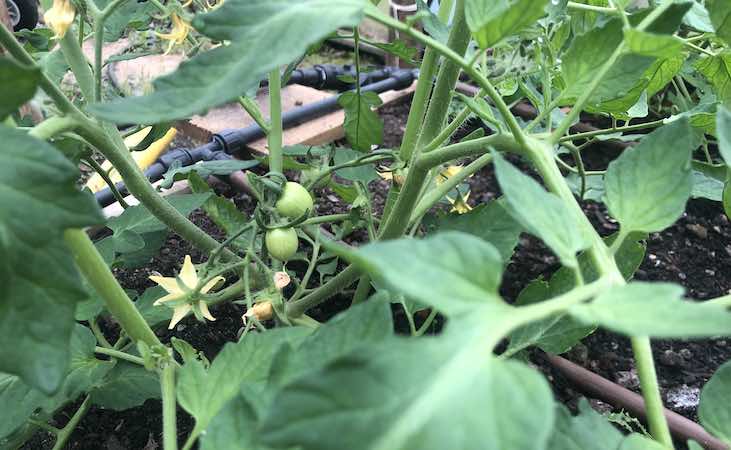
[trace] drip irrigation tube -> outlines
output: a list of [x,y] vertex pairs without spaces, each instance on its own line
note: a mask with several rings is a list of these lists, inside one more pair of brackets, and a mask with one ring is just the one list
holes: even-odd
[[[146,177],[152,182],[159,180],[172,165],[188,166],[200,161],[205,161],[231,159],[232,155],[243,152],[247,144],[266,136],[265,131],[255,124],[245,128],[225,130],[214,135],[210,142],[194,149],[177,148],[165,153],[152,165],[145,172]],[[418,70],[386,68],[378,71],[380,75],[361,79],[361,83],[368,82],[360,87],[362,92],[374,92],[379,93],[391,90],[400,90],[409,87],[418,76]],[[339,108],[338,95],[334,95],[326,99],[296,108],[286,112],[282,115],[283,126],[287,128],[326,114]],[[115,202],[114,196],[108,187],[94,194],[99,206],[105,207]],[[123,182],[115,184],[118,191],[124,196],[129,194]],[[304,69],[302,77],[308,77],[310,81],[314,80],[314,75],[305,73],[308,69]],[[372,81],[387,75],[387,77],[378,81]]]

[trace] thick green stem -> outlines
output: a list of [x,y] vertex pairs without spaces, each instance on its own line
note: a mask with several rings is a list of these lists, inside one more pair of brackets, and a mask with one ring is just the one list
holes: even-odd
[[[444,124],[449,108],[454,89],[463,63],[459,61],[447,60],[441,65],[425,117],[423,126],[416,145],[417,152],[428,144],[438,135]],[[466,23],[463,0],[458,0],[452,27],[447,44],[451,50],[462,57],[468,45],[471,36]]]
[[163,450],[177,450],[177,434],[176,411],[175,364],[168,362],[162,370],[160,376],[163,416]]
[[63,38],[59,41],[59,45],[68,64],[75,77],[81,91],[86,101],[91,102],[94,97],[94,75],[82,51],[75,33],[70,28]]
[[66,445],[69,439],[81,420],[87,413],[91,405],[91,398],[87,395],[82,403],[74,414],[64,428],[59,431],[56,435],[56,440],[52,449],[53,450],[62,450]]
[[665,119],[662,119],[654,121],[620,127],[615,127],[580,133],[566,135],[559,139],[559,142],[572,141],[582,139],[588,139],[597,136],[621,132],[640,130],[659,127],[665,124]]
[[281,77],[278,67],[270,72],[269,77],[270,126],[268,137],[269,167],[272,172],[283,172],[282,139],[283,128],[282,121],[281,96]]
[[444,163],[461,158],[483,154],[488,152],[491,146],[501,151],[517,153],[522,153],[523,149],[510,134],[495,134],[489,136],[462,142],[443,147],[420,156],[419,164],[427,168],[431,168]]
[[673,449],[673,442],[664,413],[664,409],[661,398],[659,393],[659,389],[650,340],[646,337],[636,337],[631,340],[639,380],[645,403],[647,414],[647,419],[651,435],[659,442],[669,449]]
[[[446,127],[444,127],[441,131],[433,140],[423,147],[422,152],[427,153],[440,147],[445,141],[451,137],[454,133],[465,121],[469,117],[471,110],[469,107],[465,106]],[[484,95],[484,91],[480,90],[476,95],[475,98],[479,98]]]
[[67,229],[64,234],[64,239],[71,252],[80,271],[104,301],[107,309],[130,337],[136,342],[141,341],[150,346],[162,345],[157,337],[117,281],[100,254],[85,232],[79,229]]

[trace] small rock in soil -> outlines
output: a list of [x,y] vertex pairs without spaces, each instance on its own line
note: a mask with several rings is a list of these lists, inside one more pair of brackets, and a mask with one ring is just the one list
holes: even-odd
[[673,410],[681,412],[690,412],[695,411],[698,406],[700,397],[700,389],[696,387],[690,387],[684,384],[682,386],[668,390],[666,394],[666,402]]

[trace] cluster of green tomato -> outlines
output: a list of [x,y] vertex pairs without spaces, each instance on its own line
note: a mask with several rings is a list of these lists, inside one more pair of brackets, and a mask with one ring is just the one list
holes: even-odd
[[[295,182],[287,182],[285,185],[279,198],[275,205],[277,211],[281,216],[293,219],[301,217],[305,213],[313,211],[313,199],[307,190],[301,185]],[[286,228],[277,228],[267,231],[265,237],[265,243],[268,251],[271,256],[276,259],[283,262],[289,260],[296,252],[298,248],[298,235],[293,227]]]

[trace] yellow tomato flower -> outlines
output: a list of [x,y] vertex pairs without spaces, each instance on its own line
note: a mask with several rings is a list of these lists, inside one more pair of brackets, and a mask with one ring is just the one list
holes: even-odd
[[75,9],[71,1],[72,0],[54,0],[51,8],[44,13],[44,21],[54,33],[56,39],[60,39],[64,37],[67,31],[74,21],[75,15]]
[[448,201],[454,206],[449,212],[455,212],[459,214],[463,214],[468,212],[472,210],[472,208],[467,202],[470,196],[470,192],[465,193],[467,194],[461,195],[463,194],[458,194],[456,198],[452,198],[447,196]]
[[[153,281],[165,289],[169,294],[155,301],[153,305],[157,306],[167,302],[175,302],[173,307],[174,313],[168,328],[173,329],[175,325],[179,322],[196,306],[202,316],[211,321],[217,320],[211,314],[206,303],[200,300],[187,298],[190,292],[195,289],[199,282],[198,275],[189,255],[186,255],[181,271],[178,277],[149,276],[149,279]],[[217,276],[200,288],[200,293],[204,294],[208,292],[217,284],[221,281],[226,280],[221,276]]]
[[171,19],[173,27],[170,33],[160,33],[156,32],[155,34],[162,39],[170,41],[165,54],[168,54],[173,49],[175,45],[181,45],[185,40],[188,34],[192,28],[190,24],[178,15],[174,11],[171,15]]

